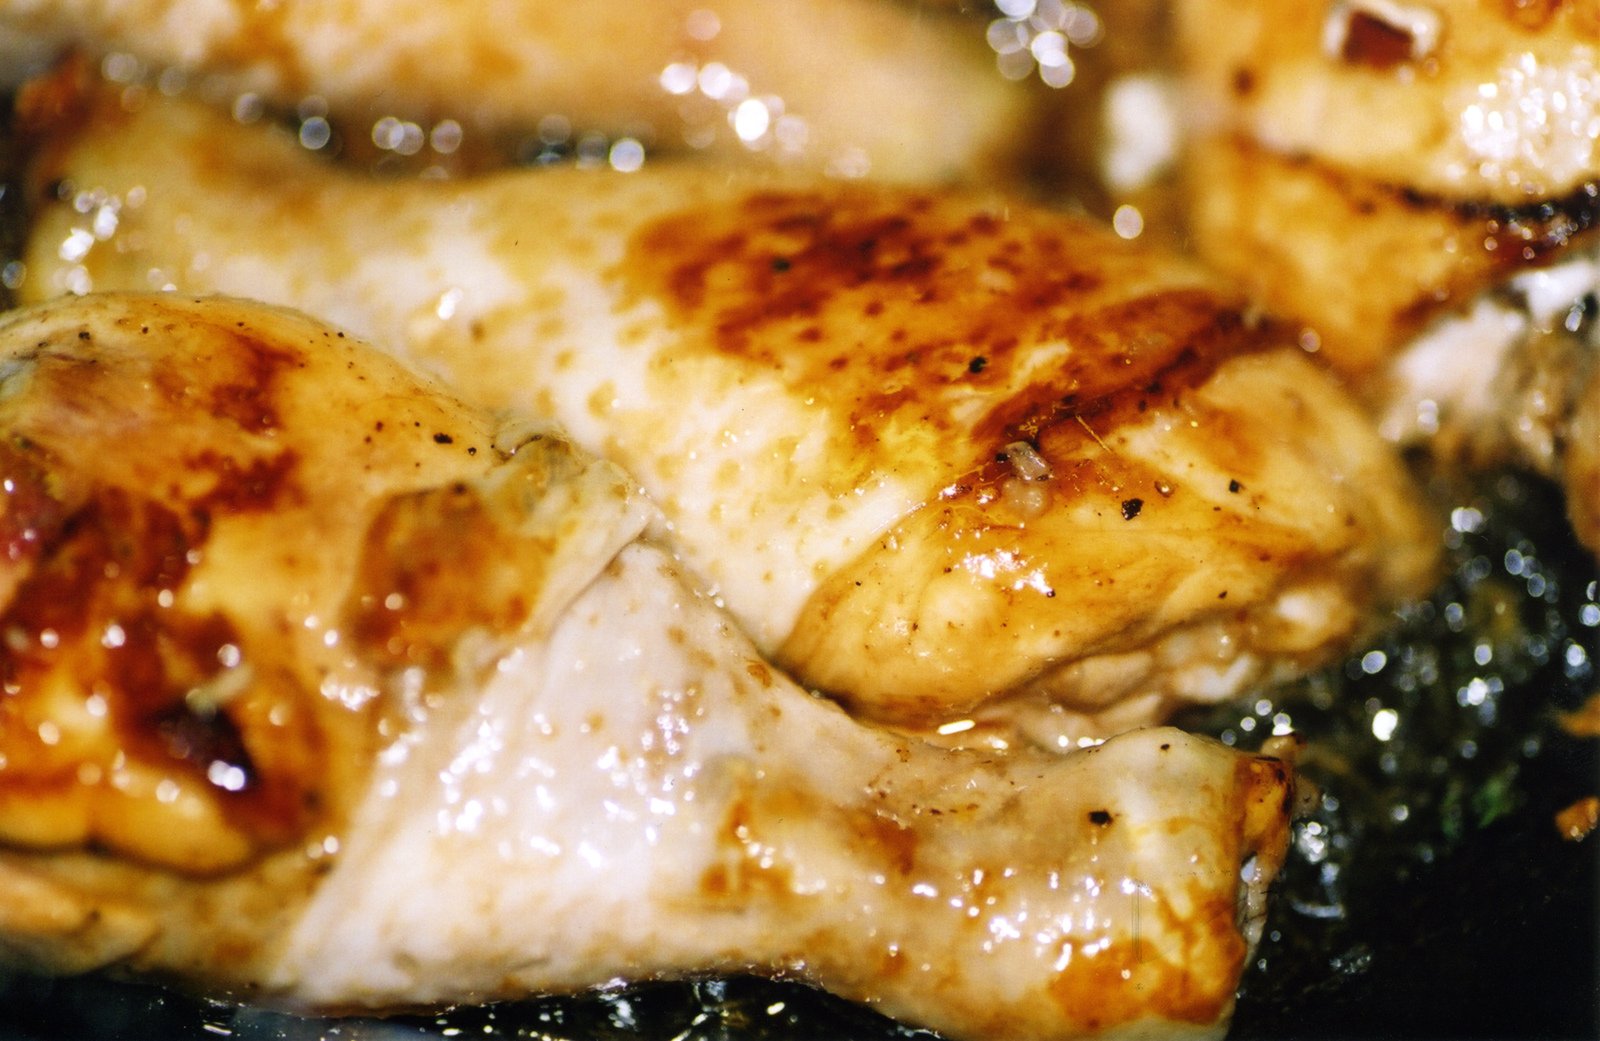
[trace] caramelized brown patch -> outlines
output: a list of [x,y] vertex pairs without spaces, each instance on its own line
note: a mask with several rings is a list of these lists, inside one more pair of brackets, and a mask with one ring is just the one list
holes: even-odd
[[302,354],[268,342],[255,335],[241,324],[240,329],[223,333],[236,349],[227,351],[234,378],[207,385],[204,402],[195,402],[195,406],[205,408],[209,414],[231,422],[247,433],[269,433],[281,425],[275,400],[279,381],[291,370],[304,367],[306,362]]
[[[183,514],[118,489],[104,487],[62,522],[40,548],[38,561],[0,617],[0,680],[0,802],[21,791],[60,800],[63,816],[83,815],[83,834],[64,834],[68,840],[104,843],[136,857],[150,854],[136,840],[130,845],[95,825],[100,806],[125,797],[128,777],[168,778],[216,803],[229,824],[257,847],[279,846],[300,834],[321,806],[317,772],[272,766],[315,762],[323,741],[312,715],[290,704],[311,695],[260,671],[247,642],[224,614],[190,612],[178,605],[176,593],[204,552],[210,522],[203,510]],[[257,741],[272,745],[269,764],[259,763],[252,747]],[[0,833],[25,841],[29,835],[13,835],[7,815],[0,812]]]
[[494,604],[473,595],[475,585],[493,564],[494,528],[475,489],[459,483],[449,488],[427,490],[389,500],[370,530],[349,609],[351,635],[368,652],[396,664],[442,668],[463,632],[474,624],[508,625],[520,621],[529,606],[525,603]]
[[1069,1021],[1079,1023],[1085,1032],[1098,1032],[1151,1017],[1178,1023],[1211,1024],[1221,1019],[1233,1005],[1233,986],[1247,953],[1246,943],[1234,927],[1232,903],[1221,897],[1206,897],[1182,916],[1161,900],[1141,900],[1141,912],[1160,922],[1156,929],[1183,936],[1183,950],[1205,954],[1202,964],[1173,963],[1162,958],[1160,952],[1133,939],[1096,950],[1074,950],[1066,965],[1049,984],[1049,993]]
[[[12,406],[15,434],[0,450],[0,531],[12,569],[0,572],[0,669],[0,835],[22,845],[99,847],[185,871],[225,870],[262,851],[293,843],[330,808],[327,786],[350,770],[326,766],[332,713],[347,712],[320,695],[317,676],[299,674],[293,634],[236,618],[227,608],[190,606],[190,576],[205,563],[217,525],[238,514],[274,514],[305,503],[298,454],[274,442],[282,377],[306,362],[301,353],[265,341],[242,326],[218,331],[218,352],[195,357],[197,377],[149,357],[102,350],[90,328],[60,330],[28,357],[34,368]],[[151,318],[137,329],[158,335],[172,324]]]
[[265,512],[303,504],[304,494],[294,479],[299,458],[296,452],[286,449],[269,456],[251,459],[242,465],[231,456],[204,451],[190,461],[190,468],[217,473],[218,480],[212,490],[196,499],[192,504],[195,509],[205,513],[235,513]]
[[891,866],[902,877],[910,875],[916,863],[919,838],[917,831],[889,817],[874,814],[863,816],[858,827],[860,842],[874,853],[873,862]]
[[58,500],[64,489],[52,489],[45,469],[36,457],[39,453],[24,441],[16,447],[9,440],[0,442],[0,603],[7,601],[12,589],[37,559],[65,521],[70,511],[69,505]]
[[1200,290],[1178,290],[1139,297],[1063,320],[1056,333],[1076,348],[1062,363],[992,409],[976,428],[984,442],[1038,440],[1046,431],[1075,440],[1089,440],[1092,428],[1110,429],[1154,405],[1163,405],[1204,382],[1224,359],[1283,340],[1267,330],[1247,331],[1238,312],[1219,308],[1212,293]]
[[28,202],[35,205],[54,202],[65,157],[75,148],[83,132],[91,126],[119,122],[127,118],[114,93],[105,89],[97,70],[84,54],[73,52],[49,74],[28,80],[18,91],[14,106],[17,153],[28,156]]
[[[914,428],[967,457],[950,465],[970,465],[993,455],[1009,441],[1130,404],[1156,379],[1193,383],[1248,340],[1230,303],[1198,285],[1172,261],[1128,244],[1089,222],[1054,214],[843,185],[834,191],[768,192],[670,215],[642,229],[616,273],[629,296],[660,302],[683,336],[660,361],[662,372],[695,353],[712,352],[777,376],[798,395],[816,394],[837,418],[841,438],[870,453],[886,432]],[[1057,352],[1060,362],[1035,372],[1043,348]],[[979,404],[988,412],[972,438],[969,414]],[[1194,287],[1137,292],[1140,285]]]
[[291,40],[287,22],[293,7],[276,4],[232,3],[237,28],[231,37],[220,37],[214,41],[211,61],[220,69],[267,68],[274,72],[282,97],[299,97],[312,93],[313,78],[303,68],[301,58],[304,48]]
[[717,860],[700,875],[700,894],[708,899],[744,901],[759,895],[768,900],[783,900],[792,897],[794,888],[793,870],[786,854],[766,842],[765,823],[769,820],[782,821],[785,813],[811,814],[817,808],[797,793],[753,789],[736,794],[731,800],[716,838]]
[[[358,647],[392,667],[418,665],[431,669],[445,668],[464,634],[476,630],[492,633],[512,632],[527,620],[545,580],[545,569],[553,549],[551,541],[508,529],[493,486],[462,482],[389,499],[370,529],[352,593],[346,607],[348,627]],[[517,512],[516,489],[511,489],[511,511]]]

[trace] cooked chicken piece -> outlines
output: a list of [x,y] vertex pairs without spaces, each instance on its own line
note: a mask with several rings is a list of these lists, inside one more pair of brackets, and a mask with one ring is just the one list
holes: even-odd
[[1183,0],[1175,5],[1176,38],[1188,73],[1193,119],[1217,128],[1238,131],[1283,154],[1311,154],[1353,173],[1423,192],[1510,205],[1558,197],[1582,190],[1600,168],[1600,10],[1591,2],[1563,3],[1555,0],[1317,0],[1300,4],[1264,0]]
[[588,133],[665,149],[707,148],[727,154],[758,152],[847,175],[915,179],[988,176],[1012,168],[1029,136],[1029,101],[995,72],[980,24],[877,0],[628,0],[595,5],[528,0],[459,4],[417,0],[263,3],[241,0],[0,0],[0,28],[108,57],[107,70],[121,80],[143,75],[168,90],[176,84],[241,111],[259,113],[261,104],[330,121],[352,139],[371,137],[394,152],[448,155],[463,145],[547,141],[575,145]]
[[1600,366],[1594,366],[1583,392],[1574,407],[1567,432],[1568,440],[1563,460],[1562,478],[1567,495],[1567,510],[1575,531],[1585,544],[1600,551]]
[[[1441,8],[1364,0],[1314,7],[1222,0],[1190,0],[1179,8],[1191,87],[1235,132],[1203,136],[1189,148],[1188,183],[1193,241],[1202,257],[1241,281],[1271,309],[1308,323],[1327,360],[1357,380],[1392,440],[1427,442],[1440,456],[1524,464],[1557,478],[1584,468],[1563,458],[1571,446],[1584,451],[1574,412],[1595,369],[1600,285],[1600,153],[1599,14],[1581,5],[1462,3]],[[1574,514],[1595,508],[1576,485],[1571,490]]]
[[962,729],[985,711],[1051,745],[1152,721],[1180,701],[1210,701],[1324,663],[1383,621],[1390,604],[1429,585],[1435,538],[1406,477],[1355,406],[1296,350],[1249,322],[1200,270],[1125,242],[1090,222],[984,198],[805,180],[748,182],[693,167],[628,174],[544,170],[464,182],[378,182],[333,171],[263,127],[240,127],[199,107],[154,102],[136,114],[103,108],[44,146],[35,173],[41,201],[22,292],[34,298],[97,287],[156,287],[249,294],[342,322],[486,406],[534,408],[637,476],[663,508],[689,567],[709,581],[764,652],[866,716],[907,726]]
[[314,1011],[407,1009],[697,972],[790,973],[952,1035],[1004,1039],[1116,1035],[1213,1036],[1223,1028],[1286,842],[1293,789],[1288,764],[1171,730],[1144,730],[1074,753],[950,751],[859,724],[769,668],[711,601],[685,586],[669,556],[640,537],[650,509],[615,467],[584,457],[555,435],[495,426],[364,345],[296,314],[233,300],[105,294],[10,313],[0,323],[0,524],[5,534],[0,611],[0,961],[67,973],[111,966],[240,1000]]

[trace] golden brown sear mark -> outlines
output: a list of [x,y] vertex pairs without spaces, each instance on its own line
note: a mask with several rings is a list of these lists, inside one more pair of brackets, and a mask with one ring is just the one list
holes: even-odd
[[[779,375],[791,389],[819,394],[860,438],[894,421],[929,427],[971,443],[969,402],[981,406],[975,462],[1018,439],[1034,440],[1048,427],[1064,427],[1084,435],[1077,418],[1138,410],[1153,393],[1177,393],[1204,380],[1222,359],[1267,342],[1244,332],[1242,315],[1208,288],[1167,288],[1141,293],[1139,252],[1085,224],[1010,213],[1001,203],[975,209],[971,199],[882,193],[867,186],[841,186],[835,190],[770,191],[673,213],[642,228],[618,273],[629,299],[652,299],[668,309],[674,327],[684,330],[675,348],[678,358],[709,350]],[[1048,368],[1036,371],[1040,345],[1061,345]]]

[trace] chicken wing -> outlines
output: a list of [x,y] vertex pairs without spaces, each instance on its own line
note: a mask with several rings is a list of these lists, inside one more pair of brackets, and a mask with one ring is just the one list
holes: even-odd
[[545,432],[496,426],[353,339],[295,314],[229,299],[101,294],[11,313],[0,321],[0,520],[5,537],[0,713],[0,960],[69,973],[105,966],[180,982],[226,998],[306,1010],[389,1010],[575,989],[615,980],[734,970],[794,974],[952,1035],[994,1039],[1217,1034],[1223,1027],[1286,841],[1293,791],[1289,764],[1167,729],[1139,731],[1075,753],[952,751],[860,724],[769,668],[711,601],[685,586],[669,556],[641,536],[650,509],[620,472]]
[[1183,701],[1211,700],[1324,663],[1430,582],[1435,539],[1402,470],[1337,386],[1268,328],[1254,326],[1200,269],[1125,242],[1095,224],[1009,201],[805,179],[747,181],[698,167],[634,173],[543,170],[459,182],[375,181],[334,171],[262,127],[240,127],[199,107],[153,102],[137,114],[103,108],[43,147],[35,171],[40,200],[22,293],[36,299],[93,286],[230,292],[300,307],[359,332],[481,404],[535,409],[638,477],[664,510],[689,567],[709,581],[764,652],[865,715],[912,727],[984,729],[985,707],[1051,745],[1152,721]]
[[755,153],[845,174],[917,180],[993,176],[1020,163],[1033,116],[1028,98],[997,75],[980,24],[875,0],[631,0],[594,4],[517,0],[459,4],[414,0],[302,0],[274,5],[240,0],[5,0],[0,3],[0,31],[84,49],[117,77],[170,91],[176,84],[242,112],[259,114],[261,104],[315,118],[358,141],[371,136],[382,149],[443,159],[466,147],[560,144],[572,150],[588,135],[600,135],[602,148],[624,138],[661,150],[707,149],[726,155]]
[[[1596,366],[1596,295],[1600,288],[1600,152],[1600,18],[1589,5],[1462,3],[1441,6],[1357,0],[1306,6],[1231,0],[1191,0],[1177,9],[1192,103],[1208,109],[1215,132],[1201,135],[1190,149],[1187,178],[1192,235],[1200,255],[1250,288],[1269,308],[1308,323],[1325,358],[1357,380],[1391,440],[1428,443],[1440,456],[1482,463],[1512,461],[1560,478],[1570,470],[1564,455],[1582,434],[1574,413]],[[1599,508],[1576,483],[1569,490],[1574,514]]]

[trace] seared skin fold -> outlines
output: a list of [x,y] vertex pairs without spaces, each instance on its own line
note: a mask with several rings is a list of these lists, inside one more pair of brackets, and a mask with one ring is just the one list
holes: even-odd
[[[700,151],[727,157],[761,156],[814,169],[900,180],[982,179],[1014,170],[1037,119],[1029,99],[997,74],[980,23],[874,0],[611,0],[603,5],[514,0],[461,4],[411,0],[304,0],[275,4],[233,0],[2,0],[0,35],[77,49],[97,63],[108,55],[139,63],[147,90],[176,78],[190,93],[231,109],[243,96],[278,111],[325,117],[353,147],[408,120],[414,142],[391,141],[390,150],[450,163],[476,152],[515,153],[548,141],[574,148],[586,135],[601,135],[600,155],[615,138],[639,139],[651,152]],[[761,124],[733,126],[730,116],[744,100],[761,106]]]
[[1070,754],[946,750],[858,723],[777,673],[644,534],[652,509],[621,473],[545,431],[498,425],[343,334],[297,314],[224,298],[98,294],[10,313],[0,323],[0,508],[4,691],[0,704],[0,961],[68,973],[109,966],[231,998],[311,1011],[390,1010],[582,988],[612,980],[740,970],[794,974],[955,1037],[1218,1036],[1286,846],[1293,791],[1289,764],[1167,729],[1143,730]]
[[1475,464],[1515,462],[1566,482],[1571,517],[1588,544],[1600,550],[1587,517],[1597,511],[1582,403],[1600,365],[1600,330],[1595,305],[1600,282],[1600,10],[1588,3],[1528,4],[1467,0],[1430,5],[1354,0],[1326,5],[1283,5],[1240,0],[1191,0],[1177,7],[1189,99],[1205,113],[1185,164],[1191,235],[1198,253],[1278,313],[1308,324],[1328,362],[1350,376],[1393,441],[1425,443],[1439,455]]
[[1122,240],[1093,223],[1005,199],[796,178],[755,180],[697,167],[656,166],[632,175],[544,169],[453,182],[377,181],[331,169],[267,127],[241,127],[200,107],[151,99],[138,113],[95,103],[41,143],[32,178],[37,205],[23,296],[118,287],[246,294],[315,312],[371,339],[480,404],[553,416],[581,444],[633,472],[662,507],[684,560],[726,603],[763,652],[867,717],[925,729],[976,722],[966,739],[1006,741],[1013,727],[1050,746],[1159,719],[1181,702],[1210,701],[1323,664],[1384,622],[1392,606],[1431,584],[1435,538],[1405,474],[1342,389],[1199,268]]

